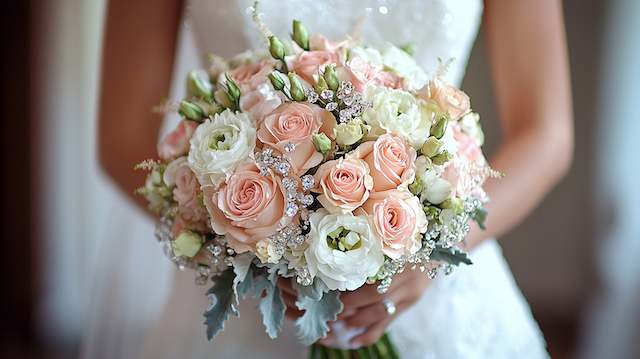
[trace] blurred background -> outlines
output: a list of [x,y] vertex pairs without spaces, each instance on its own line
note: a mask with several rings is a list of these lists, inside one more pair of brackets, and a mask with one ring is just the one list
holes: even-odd
[[[110,215],[109,201],[123,200],[99,168],[94,151],[85,151],[95,146],[96,116],[102,32],[106,0],[2,1],[2,50],[1,140],[2,174],[0,178],[3,244],[0,274],[2,278],[0,337],[0,358],[76,358],[88,314],[92,275],[108,228],[104,228],[103,218]],[[524,223],[500,240],[516,278],[542,328],[553,357],[625,358],[640,357],[640,190],[636,178],[640,173],[640,154],[636,138],[640,132],[640,26],[640,1],[566,0],[563,5],[570,53],[575,113],[576,149],[572,171]],[[483,36],[479,34],[462,88],[472,97],[474,107],[482,116],[488,137],[487,148],[490,154],[500,139]]]

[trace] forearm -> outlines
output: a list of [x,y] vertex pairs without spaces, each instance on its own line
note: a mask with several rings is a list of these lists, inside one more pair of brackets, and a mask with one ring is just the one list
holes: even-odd
[[492,167],[505,174],[503,178],[490,179],[485,183],[485,188],[490,198],[490,202],[486,206],[489,214],[485,223],[486,229],[482,230],[474,223],[467,240],[467,246],[473,248],[486,238],[500,237],[524,220],[553,188],[569,169],[572,156],[573,139],[570,129],[541,127],[529,129],[508,139],[500,148],[491,161]]
[[144,185],[145,171],[134,171],[134,165],[146,159],[157,158],[156,144],[162,118],[152,112],[152,108],[160,103],[162,98],[166,97],[169,88],[177,39],[177,32],[182,6],[182,0],[161,1],[141,0],[132,2],[124,0],[111,0],[108,5],[107,18],[104,37],[99,120],[98,147],[100,162],[107,174],[114,180],[115,184],[137,204],[144,207],[144,200],[139,196],[134,195],[135,189]]

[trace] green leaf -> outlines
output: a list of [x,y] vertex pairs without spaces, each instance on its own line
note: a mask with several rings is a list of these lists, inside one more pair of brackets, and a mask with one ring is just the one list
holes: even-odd
[[488,213],[486,209],[482,207],[478,207],[475,211],[471,213],[471,217],[478,225],[482,230],[486,230],[485,223],[487,216]]
[[343,310],[343,305],[339,298],[339,291],[328,291],[318,300],[308,296],[299,296],[296,304],[299,309],[306,312],[296,320],[296,325],[298,329],[298,337],[304,345],[309,345],[326,336],[329,329],[327,322],[336,320],[338,314]]
[[235,256],[233,260],[233,269],[236,276],[235,277],[233,283],[233,287],[240,299],[243,299],[248,296],[254,285],[253,276],[254,276],[252,262],[254,256],[250,254],[246,253]]
[[328,291],[328,289],[322,280],[315,278],[312,284],[308,286],[304,286],[300,284],[295,281],[293,281],[294,286],[299,296],[308,297],[315,300],[320,300],[324,292]]
[[456,248],[450,247],[452,248],[435,247],[431,254],[431,259],[433,260],[445,262],[454,265],[458,266],[460,263],[464,263],[471,266],[472,262],[468,257],[467,253],[463,251]]
[[224,324],[231,314],[239,316],[237,292],[234,289],[234,282],[235,274],[232,269],[228,269],[215,279],[213,286],[208,290],[207,295],[212,296],[212,304],[204,313],[207,337],[210,341],[224,328]]
[[282,299],[280,288],[276,286],[277,276],[272,276],[272,280],[264,273],[256,277],[255,277],[254,290],[254,296],[260,296],[264,291],[265,295],[260,301],[258,305],[258,308],[262,315],[263,323],[270,338],[275,339],[282,329],[284,319],[284,315],[286,308]]

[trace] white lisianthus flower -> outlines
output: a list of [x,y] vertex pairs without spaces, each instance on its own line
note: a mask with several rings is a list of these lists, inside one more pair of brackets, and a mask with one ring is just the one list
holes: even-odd
[[425,72],[416,62],[414,58],[404,51],[397,47],[389,44],[382,50],[382,60],[384,67],[389,69],[399,76],[405,79],[405,83],[408,90],[415,90],[424,86],[429,80],[428,76]]
[[380,240],[376,237],[366,216],[355,216],[351,214],[329,214],[325,209],[321,209],[309,216],[311,225],[309,246],[305,251],[305,256],[310,274],[318,277],[325,283],[330,290],[355,290],[364,284],[368,277],[374,276],[383,265],[384,259]]
[[363,114],[363,119],[371,128],[370,137],[378,137],[386,133],[391,133],[403,137],[415,148],[419,149],[430,135],[430,130],[433,120],[434,114],[426,104],[421,100],[417,99],[410,93],[405,91],[373,86],[368,86],[365,93],[366,100],[372,102],[372,107],[367,109]]
[[429,202],[436,205],[441,203],[452,196],[453,190],[453,186],[445,179],[441,178],[439,174],[442,170],[435,167],[427,157],[423,156],[419,156],[416,160],[416,180],[421,182],[421,192],[419,196],[421,201],[427,200]]
[[247,115],[243,113],[234,113],[226,109],[222,114],[217,114],[213,120],[207,120],[197,128],[190,142],[190,150],[188,158],[189,166],[197,176],[202,187],[212,186],[216,187],[241,163],[247,160],[254,150],[256,141],[256,129]]

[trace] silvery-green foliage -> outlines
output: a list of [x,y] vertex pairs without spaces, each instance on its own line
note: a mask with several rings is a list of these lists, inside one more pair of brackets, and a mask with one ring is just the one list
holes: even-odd
[[460,263],[464,263],[468,265],[472,265],[472,261],[469,258],[466,252],[465,252],[453,247],[449,248],[445,248],[440,246],[436,246],[433,250],[431,254],[431,259],[435,261],[440,261],[445,262],[452,265],[459,265]]
[[[343,305],[339,298],[339,291],[330,291],[323,294],[318,300],[310,296],[305,296],[300,294],[296,305],[300,310],[304,310],[304,314],[296,320],[296,325],[298,329],[298,337],[304,345],[310,345],[327,335],[329,328],[327,322],[336,320],[338,314],[343,310]],[[309,291],[313,294],[317,294],[317,292]]]
[[216,278],[212,287],[208,290],[207,295],[212,297],[212,304],[204,313],[207,337],[210,341],[224,328],[224,324],[230,315],[239,315],[238,306],[238,299],[236,291],[234,289],[234,280],[236,276],[232,269],[227,269]]

